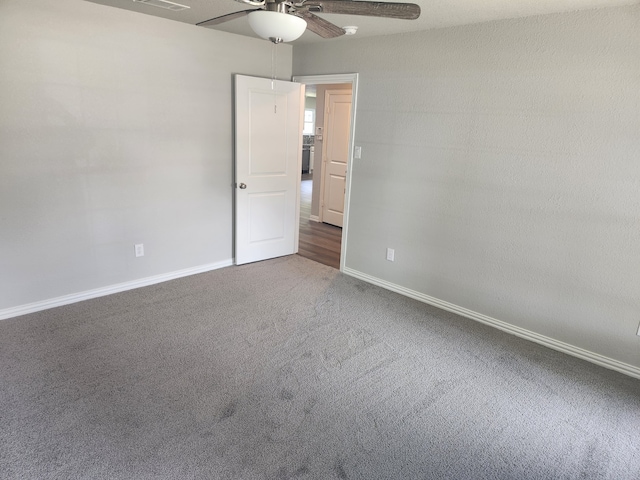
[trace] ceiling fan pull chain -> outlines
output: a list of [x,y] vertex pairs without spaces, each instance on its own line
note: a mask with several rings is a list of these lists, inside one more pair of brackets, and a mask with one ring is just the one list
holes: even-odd
[[272,90],[274,90],[275,86],[276,75],[277,65],[277,51],[276,49],[277,47],[275,43],[272,43],[271,67],[272,73],[271,78],[272,76]]
[[277,44],[273,42],[271,46],[272,50],[272,55],[271,59],[272,67],[272,73],[271,88],[274,93],[273,97],[274,101],[274,114],[277,114],[277,96],[275,90],[276,73],[277,55]]

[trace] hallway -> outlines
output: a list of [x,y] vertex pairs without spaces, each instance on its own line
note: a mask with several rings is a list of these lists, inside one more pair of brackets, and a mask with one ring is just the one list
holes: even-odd
[[301,184],[300,226],[299,249],[298,254],[304,257],[335,268],[339,268],[340,264],[340,256],[342,228],[323,223],[316,222],[310,220],[312,195],[312,178],[310,174],[303,174]]

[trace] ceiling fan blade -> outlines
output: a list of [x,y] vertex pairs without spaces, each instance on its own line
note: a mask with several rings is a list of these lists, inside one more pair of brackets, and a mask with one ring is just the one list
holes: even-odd
[[302,8],[314,13],[341,14],[357,15],[403,19],[417,19],[420,15],[421,11],[419,5],[408,3],[376,2],[372,1],[339,0],[308,0],[303,2]]
[[250,10],[244,10],[221,16],[210,19],[196,24],[198,26],[208,27],[217,25],[231,20],[245,16],[254,11],[258,10],[260,9],[252,9]]
[[341,28],[309,12],[304,11],[300,12],[296,12],[296,16],[300,16],[307,21],[307,29],[323,38],[335,38],[344,35],[345,31]]

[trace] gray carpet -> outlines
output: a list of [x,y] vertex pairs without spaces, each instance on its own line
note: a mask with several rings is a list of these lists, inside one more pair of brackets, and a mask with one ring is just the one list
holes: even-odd
[[55,479],[502,479],[640,479],[640,381],[581,361],[340,274],[334,269],[294,256],[244,266],[228,268],[0,322],[0,474],[2,478]]

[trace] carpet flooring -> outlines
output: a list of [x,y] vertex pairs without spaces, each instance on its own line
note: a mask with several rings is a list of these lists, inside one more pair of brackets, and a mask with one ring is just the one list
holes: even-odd
[[0,479],[626,479],[640,479],[640,381],[560,353],[340,274],[337,270],[295,255],[238,267],[231,267],[0,322]]

